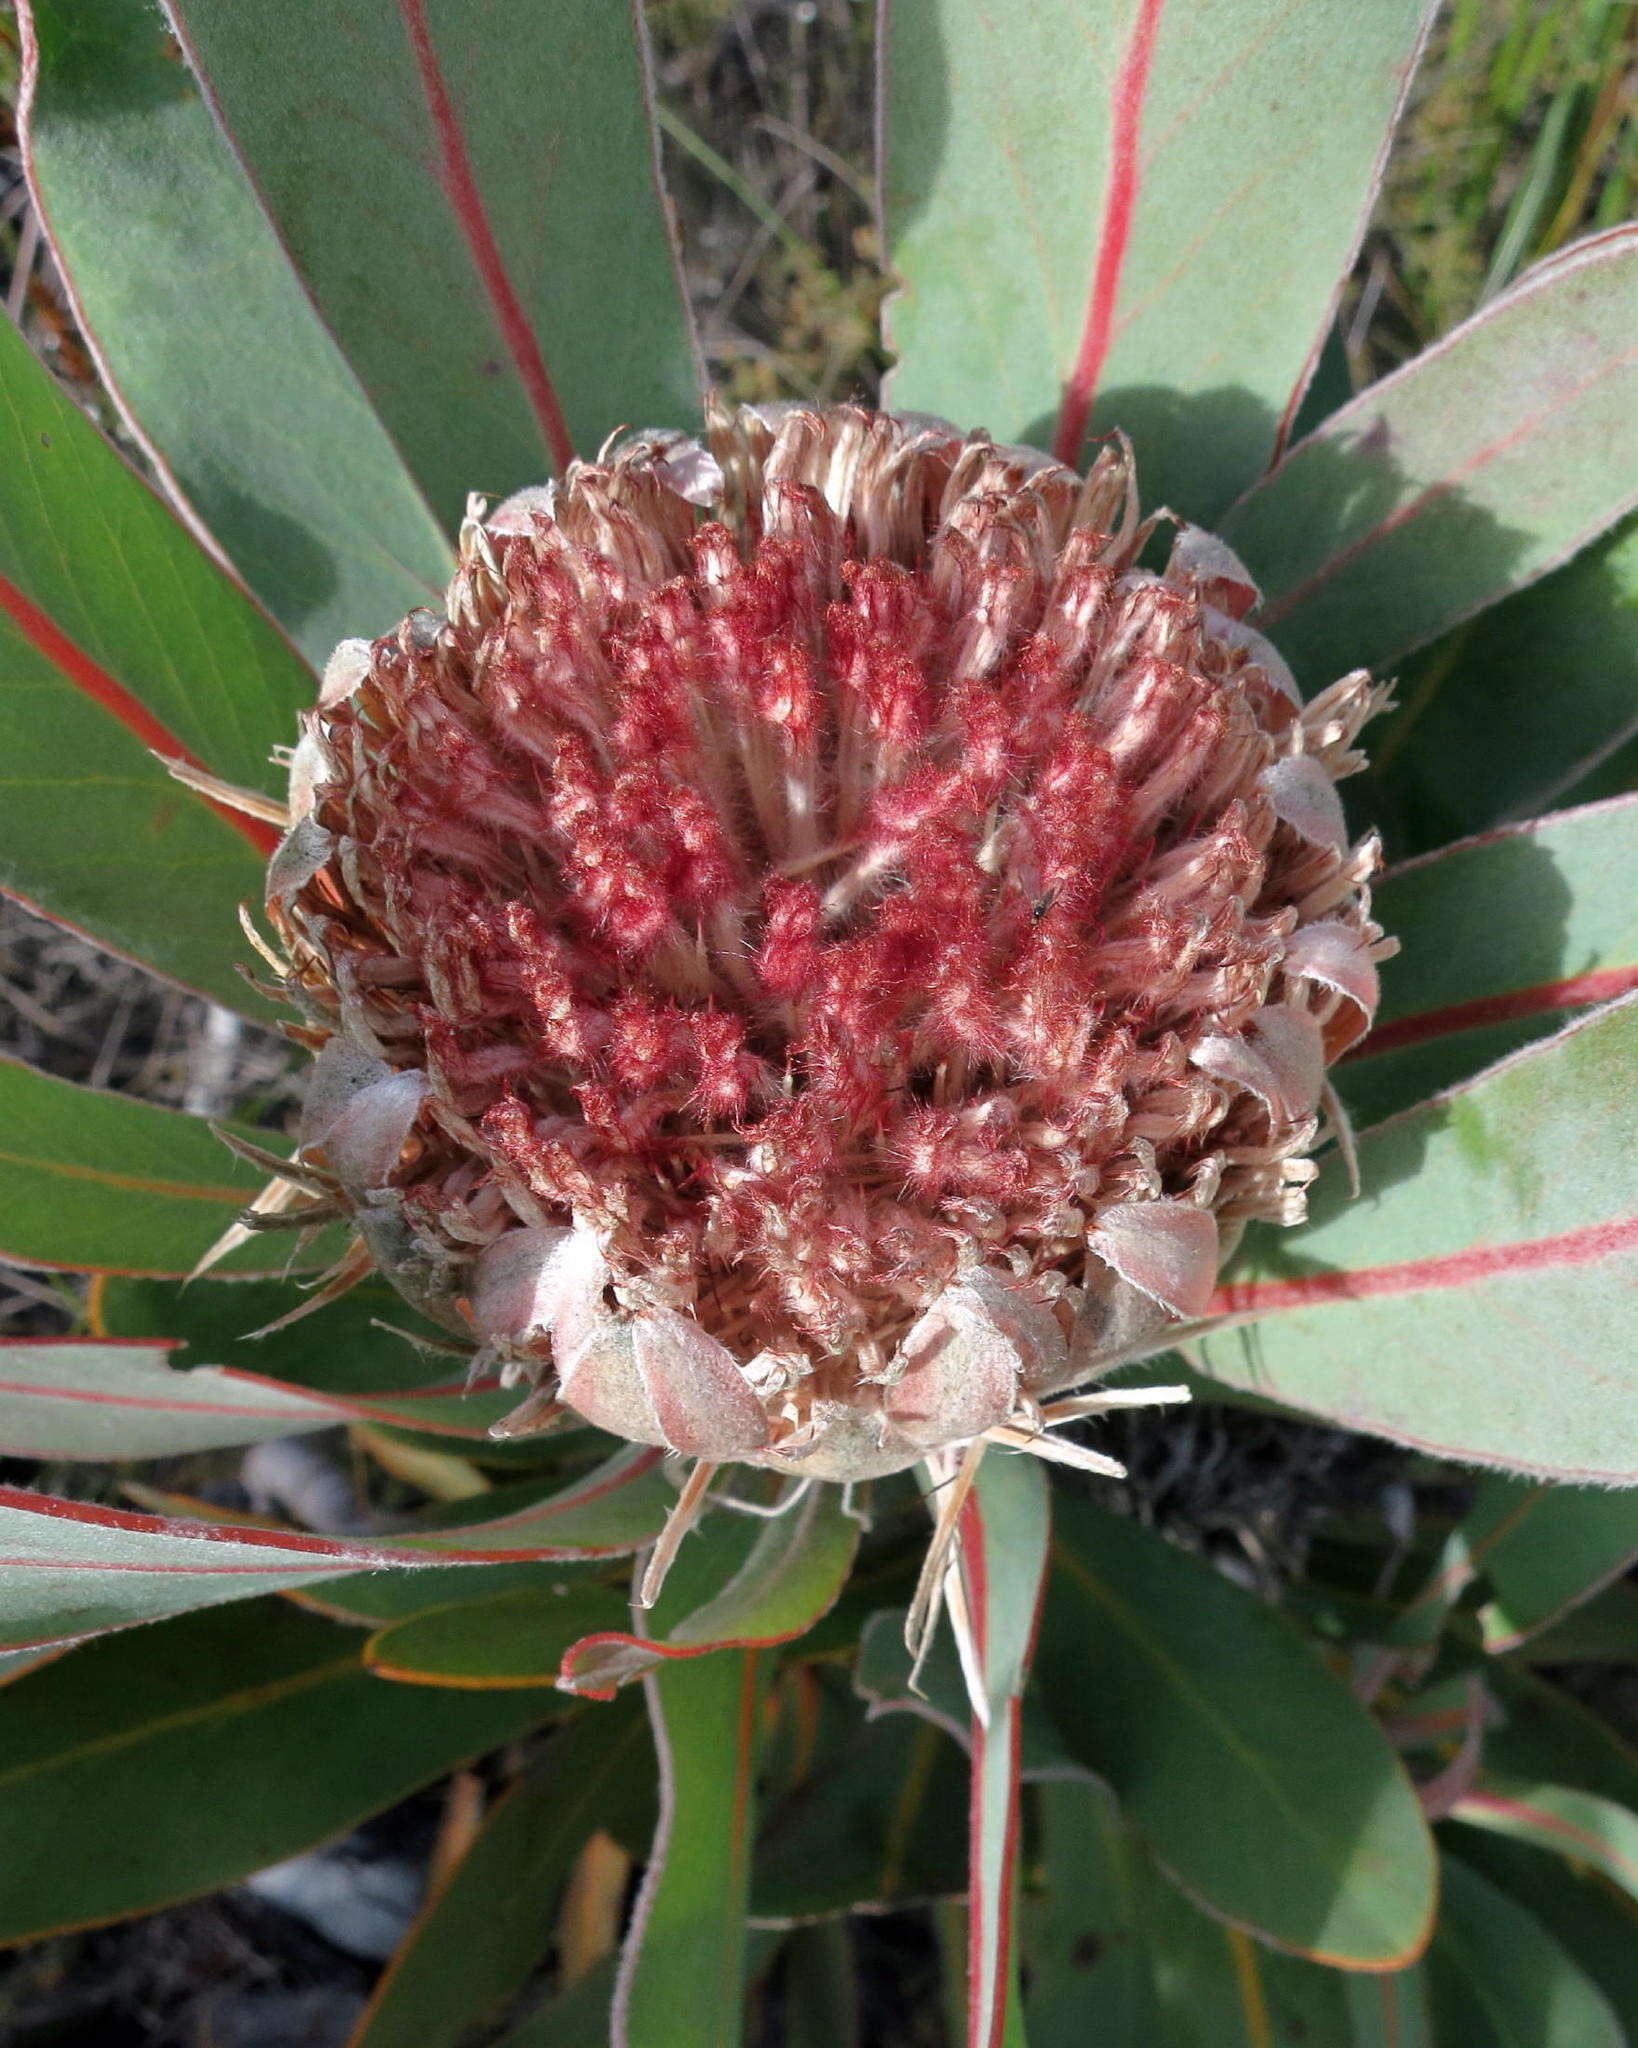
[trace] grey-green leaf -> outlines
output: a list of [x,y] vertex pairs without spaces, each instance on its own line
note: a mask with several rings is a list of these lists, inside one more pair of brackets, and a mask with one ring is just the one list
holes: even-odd
[[34,0],[21,11],[27,61],[20,125],[42,220],[105,380],[157,468],[315,664],[346,636],[375,636],[441,588],[451,568],[448,546],[354,377],[306,298],[264,214],[148,0]]
[[1220,528],[1265,590],[1259,626],[1273,637],[1302,680],[1317,685],[1356,665],[1382,668],[1566,561],[1638,503],[1638,350],[1632,340],[1632,307],[1638,294],[1638,226],[1594,236],[1539,266],[1459,329],[1359,396],[1300,444],[1230,511]]
[[1457,1088],[1364,1134],[1358,1145],[1363,1195],[1353,1202],[1335,1165],[1320,1182],[1311,1226],[1297,1235],[1255,1226],[1218,1305],[1255,1321],[1204,1338],[1197,1353],[1212,1377],[1439,1454],[1542,1476],[1638,1484],[1638,1380],[1632,1343],[1638,1245],[1638,997],[1626,997]]
[[1107,2041],[1115,2048],[1386,2048],[1433,2048],[1424,2017],[1420,1966],[1394,1972],[1343,1972],[1278,1953],[1203,1913],[1158,1873],[1104,1787],[1052,1783],[1037,1794],[1045,1878],[1043,1895],[1025,1903],[1025,1924],[1031,1970],[1027,2012],[1030,2048],[1080,2048]]
[[[203,1120],[136,1098],[83,1087],[0,1057],[0,1254],[26,1264],[140,1274],[186,1274],[256,1192],[264,1176],[227,1151]],[[228,1271],[278,1273],[289,1255],[264,1236],[229,1255]]]
[[1526,1844],[1465,1828],[1451,1828],[1461,1860],[1527,1910],[1553,1936],[1602,1991],[1618,2015],[1629,2039],[1638,2039],[1638,1945],[1633,1938],[1633,1923],[1627,1901],[1590,1869],[1568,1870],[1560,1857]]
[[887,257],[902,287],[888,307],[888,336],[900,359],[887,384],[891,402],[1040,444],[1078,461],[1086,434],[1123,426],[1134,439],[1146,497],[1207,523],[1268,464],[1312,373],[1334,300],[1368,216],[1385,147],[1432,9],[1422,0],[1316,0],[1272,10],[1264,0],[1003,0],[979,8],[961,0],[894,0],[884,10],[883,171]]
[[1427,1966],[1436,2040],[1467,2048],[1625,2048],[1625,2035],[1605,1997],[1553,1937],[1522,1906],[1449,1855],[1442,1860],[1443,1908]]
[[470,490],[500,496],[563,467],[572,449],[588,457],[619,426],[686,425],[699,411],[694,350],[656,179],[647,49],[640,8],[613,0],[563,0],[546,12],[450,0],[352,0],[343,10],[321,0],[170,0],[172,17],[303,281],[438,515],[455,522]]
[[213,810],[172,780],[159,758],[189,755],[228,782],[265,789],[279,781],[269,751],[294,735],[297,710],[315,694],[313,674],[265,615],[132,472],[30,350],[13,323],[0,317],[0,887],[112,948],[235,1007],[263,1010],[238,975],[237,904],[260,894],[261,866],[279,835],[262,820]]
[[1371,1036],[1340,1068],[1335,1079],[1357,1123],[1368,1124],[1424,1099],[1559,1026],[1575,1011],[1638,988],[1638,902],[1629,880],[1638,862],[1638,796],[1627,796],[1481,835],[1391,869],[1374,891],[1374,913],[1402,948],[1383,968],[1381,1006]]
[[1561,1486],[1531,1487],[1491,1474],[1480,1486],[1459,1530],[1489,1584],[1491,1597],[1478,1616],[1487,1648],[1496,1654],[1509,1651],[1589,1598],[1638,1563],[1638,1492]]

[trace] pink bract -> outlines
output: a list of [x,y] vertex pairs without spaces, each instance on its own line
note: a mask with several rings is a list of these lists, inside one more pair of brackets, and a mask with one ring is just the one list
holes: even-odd
[[467,525],[445,615],[421,612],[375,644],[344,643],[293,762],[294,829],[270,869],[269,909],[322,1074],[302,1156],[354,1214],[366,1245],[411,1298],[599,1425],[640,1440],[832,1478],[867,1476],[1010,1423],[1207,1305],[1225,1242],[1248,1218],[1297,1221],[1313,1166],[1325,1065],[1368,1027],[1384,940],[1368,909],[1376,841],[1349,847],[1334,787],[1380,694],[1355,673],[1300,707],[1280,661],[1248,624],[1258,593],[1224,544],[1184,526],[1162,574],[1140,566],[1161,521],[1142,519],[1125,446],[1107,447],[1086,479],[1044,456],[918,418],[789,407],[719,418],[709,448],[646,434]]

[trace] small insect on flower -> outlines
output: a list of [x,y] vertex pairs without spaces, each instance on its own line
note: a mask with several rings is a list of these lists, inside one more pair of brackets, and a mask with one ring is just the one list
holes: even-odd
[[990,1441],[1118,1471],[1048,1428],[1133,1395],[1058,1399],[1207,1313],[1222,1253],[1247,1218],[1299,1219],[1331,1062],[1369,1028],[1385,942],[1368,909],[1376,840],[1350,847],[1334,783],[1362,764],[1353,741],[1382,694],[1355,673],[1303,706],[1278,652],[1247,622],[1259,593],[1225,545],[1182,525],[1163,573],[1137,566],[1161,520],[1141,518],[1129,451],[1107,446],[1085,479],[1046,457],[922,418],[788,406],[715,417],[708,448],[672,434],[638,434],[489,514],[475,501],[445,608],[337,650],[291,763],[290,829],[267,874],[280,980],[317,1055],[286,1217],[348,1213],[359,1237],[332,1288],[377,1265],[408,1298],[533,1392],[504,1433],[567,1409],[607,1431],[692,1456],[847,1482]]

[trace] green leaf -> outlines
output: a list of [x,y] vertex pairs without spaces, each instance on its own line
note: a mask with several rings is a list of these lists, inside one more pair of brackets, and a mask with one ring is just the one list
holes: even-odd
[[1526,1910],[1453,1857],[1442,1860],[1443,1909],[1426,1965],[1437,2041],[1467,2048],[1624,2048],[1624,2035],[1607,2000],[1567,1953]]
[[0,1652],[0,1686],[8,1685],[27,1672],[64,1654],[64,1646],[56,1646],[41,1650],[25,1650]]
[[565,1427],[545,1436],[504,1442],[487,1437],[491,1424],[517,1407],[518,1395],[488,1376],[464,1392],[465,1356],[451,1356],[451,1334],[422,1319],[386,1281],[372,1275],[330,1303],[281,1328],[268,1327],[306,1303],[289,1281],[223,1281],[213,1274],[195,1282],[100,1276],[93,1288],[93,1329],[99,1337],[151,1339],[171,1347],[176,1367],[217,1366],[341,1400],[349,1417],[401,1432],[402,1439],[435,1449],[438,1437],[461,1437],[472,1447],[466,1454],[488,1467],[526,1471],[556,1460],[570,1442],[586,1443],[588,1434]]
[[[918,1581],[920,1562],[914,1542],[895,1541],[885,1534],[890,1525],[896,1537],[914,1528],[918,1542],[925,1528],[924,1510],[915,1488],[909,1492],[909,1512],[900,1511],[896,1502],[890,1505],[892,1481],[872,1483],[871,1520],[883,1534],[856,1564],[836,1605],[802,1639],[802,1653],[813,1658],[834,1656],[857,1647],[873,1616],[889,1603],[907,1607]],[[898,1475],[903,1483],[915,1475]]]
[[[502,1565],[516,1561],[568,1561],[628,1555],[656,1537],[677,1494],[659,1468],[660,1453],[639,1444],[619,1444],[603,1463],[583,1471],[550,1493],[543,1493],[543,1481],[522,1481],[441,1506],[429,1526],[381,1541],[378,1558],[386,1565],[418,1565],[422,1559],[454,1559],[475,1565]],[[609,1438],[593,1438],[608,1447]]]
[[18,120],[42,220],[103,376],[153,461],[245,578],[316,664],[345,636],[375,636],[441,591],[452,567],[449,549],[342,357],[301,290],[276,237],[148,0],[35,0],[21,9],[26,83]]
[[[0,1253],[24,1265],[169,1275],[185,1274],[258,1190],[266,1176],[230,1154],[202,1120],[137,1099],[82,1087],[0,1057]],[[222,1265],[229,1272],[279,1272],[289,1263],[290,1247],[270,1233],[231,1253]],[[293,1288],[284,1291],[287,1307],[300,1300]]]
[[654,1537],[672,1496],[657,1472],[658,1454],[627,1451],[557,1493],[500,1516],[379,1541],[345,1541],[255,1525],[210,1523],[137,1514],[0,1486],[0,1551],[13,1565],[0,1579],[0,1650],[37,1648],[99,1634],[195,1608],[340,1578],[370,1567],[586,1558],[627,1553]]
[[1638,1815],[1616,1801],[1573,1787],[1511,1779],[1486,1772],[1476,1787],[1451,1808],[1451,1819],[1558,1853],[1571,1862],[1594,1869],[1634,1898],[1638,1898]]
[[806,1747],[806,1767],[795,1785],[771,1799],[757,1846],[752,1907],[759,1919],[804,1919],[961,1893],[967,1885],[966,1848],[969,1773],[963,1752],[939,1726],[905,1713],[870,1720],[845,1692],[838,1698],[820,1682],[818,1735]]
[[[747,1915],[766,1658],[753,1651],[725,1650],[716,1654],[664,1664],[644,1678],[662,1784],[660,1822],[623,1950],[614,2001],[613,2048],[728,2048],[739,2042],[747,1956]],[[702,1600],[722,1590],[718,1562],[685,1546],[675,1563],[654,1615],[667,1632]]]
[[[427,1376],[429,1361],[392,1333],[368,1331],[394,1353],[384,1389],[367,1387],[340,1397],[258,1373],[206,1364],[180,1369],[172,1354],[188,1350],[161,1336],[111,1336],[97,1343],[44,1339],[0,1340],[0,1445],[16,1454],[52,1460],[125,1460],[165,1456],[365,1422],[424,1437],[457,1437],[488,1448],[490,1424],[516,1406],[516,1393],[485,1383],[468,1392],[463,1378],[415,1385]],[[372,1308],[381,1306],[375,1289],[364,1289],[365,1302],[351,1295],[288,1332],[318,1351],[334,1340],[337,1327],[364,1329]],[[248,1337],[257,1287],[205,1283],[201,1291],[237,1305],[225,1318],[241,1332],[234,1351],[256,1358],[256,1343]],[[269,1317],[301,1300],[281,1281]],[[446,1359],[430,1361],[433,1373],[448,1369]]]
[[1529,1487],[1496,1476],[1482,1482],[1461,1527],[1471,1560],[1487,1579],[1493,1596],[1479,1614],[1486,1647],[1496,1653],[1507,1652],[1626,1572],[1638,1559],[1638,1494],[1586,1488]]
[[961,0],[898,0],[885,12],[884,197],[889,263],[902,288],[888,306],[888,334],[901,359],[889,379],[890,402],[1041,444],[1077,462],[1087,428],[1132,434],[1146,499],[1207,523],[1268,464],[1312,373],[1337,293],[1368,218],[1384,152],[1431,10],[1422,0],[1382,0],[1366,10],[1327,0],[1271,11],[1256,0],[1198,0],[1189,8],[1148,0],[970,7]]
[[344,1575],[378,1561],[367,1551],[316,1538],[259,1529],[179,1523],[0,1487],[0,1535],[9,1569],[0,1590],[0,1649],[30,1649],[68,1643],[192,1610]]
[[546,1953],[552,1937],[551,1909],[583,1844],[596,1830],[645,1799],[652,1766],[645,1720],[634,1699],[585,1714],[552,1739],[539,1771],[496,1802],[471,1845],[428,1900],[378,1985],[348,2048],[459,2048],[474,2027],[522,1989]]
[[1212,1377],[1425,1450],[1542,1475],[1630,1484],[1638,1479],[1638,1379],[1629,1368],[1633,1276],[1638,1255],[1638,1094],[1625,1083],[1638,1057],[1638,1000],[1628,997],[1470,1082],[1365,1134],[1358,1145],[1363,1197],[1351,1203],[1339,1172],[1321,1180],[1310,1226],[1287,1245],[1272,1231],[1253,1231],[1218,1306],[1259,1320],[1199,1341],[1199,1362]]
[[13,1839],[33,1844],[28,1857],[9,1857],[0,1873],[0,1941],[13,1942],[143,1911],[221,1887],[341,1833],[459,1765],[526,1732],[552,1704],[549,1695],[472,1696],[385,1686],[363,1671],[355,1639],[280,1602],[255,1608],[190,1616],[150,1633],[93,1644],[0,1690],[0,1791]]
[[314,698],[313,676],[273,626],[136,477],[33,355],[11,322],[0,318],[0,792],[0,887],[111,948],[234,1007],[266,1014],[233,968],[240,953],[236,905],[260,897],[262,865],[278,834],[257,820],[214,811],[174,781],[153,754],[191,756],[229,782],[265,789],[275,778],[268,750],[294,736],[296,709]]
[[[1216,1923],[1152,1870],[1143,1888],[1144,1926],[1159,2006],[1158,2048],[1305,2048],[1308,2043],[1344,2043],[1350,2040],[1348,1976],[1265,1950],[1241,1930]],[[1362,1981],[1376,1983],[1377,1972]]]
[[433,1609],[392,1624],[372,1636],[365,1648],[365,1662],[381,1676],[419,1684],[484,1688],[555,1685],[566,1651],[593,1631],[614,1629],[630,1614],[627,1598],[614,1588],[583,1586],[541,1577],[533,1587],[507,1590],[486,1598]]
[[516,2028],[509,2029],[492,2048],[607,2048],[610,2023],[610,2002],[614,1996],[614,1971],[609,1964],[601,1964],[569,1991],[561,1991]]
[[1428,2035],[1417,2028],[1418,1972],[1345,1974],[1272,1952],[1202,1913],[1160,1876],[1102,1787],[1051,1784],[1038,1792],[1047,1889],[1032,1913],[1028,2006],[1029,2048],[1081,2048],[1086,2042],[1140,2043],[1149,2048],[1391,2048],[1432,2048]]
[[645,1447],[623,1443],[599,1464],[543,1496],[539,1483],[519,1483],[457,1502],[440,1511],[439,1525],[382,1540],[379,1547],[380,1562],[418,1564],[423,1558],[483,1562],[570,1560],[627,1555],[654,1540],[676,1495],[661,1471],[661,1453]]
[[[948,1628],[939,1630],[912,1684],[912,1658],[905,1641],[907,1608],[883,1609],[870,1616],[860,1635],[853,1680],[855,1690],[866,1702],[873,1717],[900,1712],[914,1714],[948,1731],[966,1750],[971,1744],[971,1707],[957,1646]],[[1020,1725],[1019,1760],[1022,1779],[1053,1780],[1086,1775],[1050,1719],[1035,1687],[1024,1692]]]
[[1340,307],[1321,344],[1312,376],[1291,421],[1289,440],[1302,440],[1351,399],[1355,390],[1347,344],[1348,317]]
[[[1407,849],[1438,845],[1458,836],[1540,813],[1567,799],[1604,797],[1631,787],[1638,756],[1638,520],[1630,517],[1559,569],[1468,622],[1410,660],[1398,687],[1399,708],[1372,730],[1372,768],[1360,785],[1362,811],[1392,829],[1395,842]],[[1544,689],[1543,677],[1563,678],[1565,683]]]
[[[609,2048],[614,1972],[609,1964],[600,1964],[575,1986],[551,1998],[518,2027],[507,2031],[491,2048]],[[784,1936],[753,1928],[749,1938],[750,1969],[747,1974],[754,1978],[759,1965]]]
[[1089,2039],[1159,2044],[1159,2016],[1145,1924],[1146,1863],[1110,1792],[1099,1784],[1058,1782],[1041,1786],[1036,1794],[1042,1878],[1036,1895],[1025,1903],[1024,1935],[1028,1974],[1025,2012],[1030,2048],[1085,2048]]
[[446,1345],[450,1334],[425,1322],[386,1281],[372,1275],[338,1299],[285,1328],[255,1335],[301,1300],[288,1280],[223,1282],[212,1275],[194,1282],[110,1277],[96,1282],[93,1295],[97,1334],[105,1337],[154,1339],[173,1346],[178,1366],[216,1365],[266,1374],[320,1394],[411,1393],[447,1376],[451,1360],[419,1351],[404,1331]]
[[575,1645],[562,1660],[561,1682],[573,1691],[600,1698],[610,1697],[618,1685],[665,1662],[725,1648],[763,1648],[801,1636],[832,1606],[845,1586],[857,1547],[860,1524],[846,1506],[841,1489],[820,1484],[782,1514],[758,1524],[721,1509],[708,1522],[702,1536],[724,1567],[724,1584],[713,1597],[686,1613],[667,1634],[639,1635],[610,1624]]
[[[164,1344],[0,1341],[0,1451],[45,1460],[124,1460],[176,1455],[334,1427],[354,1420],[413,1417],[421,1410],[460,1406],[459,1387],[380,1403],[327,1401],[273,1380],[207,1367],[181,1373],[168,1366]],[[465,1433],[482,1434],[475,1423]]]
[[1599,1716],[1553,1684],[1515,1667],[1504,1665],[1487,1668],[1484,1682],[1503,1708],[1503,1721],[1486,1729],[1485,1767],[1518,1779],[1540,1779],[1585,1790],[1638,1811],[1638,1754]]
[[1494,1596],[1478,1613],[1485,1648],[1498,1655],[1512,1651],[1536,1631],[1594,1595],[1638,1558],[1638,1494],[1601,1489],[1539,1486],[1489,1474],[1477,1484],[1468,1511],[1447,1537],[1431,1577],[1376,1640],[1403,1646],[1431,1644],[1443,1630],[1458,1600],[1476,1580],[1483,1579]]
[[[1638,797],[1625,797],[1487,834],[1391,869],[1373,891],[1374,913],[1403,949],[1383,970],[1383,1001],[1373,1033],[1335,1077],[1356,1120],[1369,1123],[1425,1098],[1562,1024],[1571,1012],[1638,987],[1638,908],[1627,878],[1638,863]],[[1474,915],[1478,905],[1505,905],[1500,915]]]
[[1257,625],[1274,638],[1300,677],[1319,685],[1350,666],[1383,667],[1561,564],[1630,509],[1634,502],[1638,357],[1631,345],[1631,305],[1638,288],[1638,228],[1593,236],[1532,272],[1461,327],[1358,397],[1297,446],[1222,521],[1222,533],[1241,554],[1266,594]]
[[609,2048],[614,1973],[611,1965],[604,1963],[573,1987],[550,1999],[518,2027],[507,2031],[492,2048]]
[[1460,1860],[1525,1908],[1559,1943],[1598,1986],[1617,2013],[1629,2041],[1638,2039],[1638,1944],[1633,1937],[1633,1916],[1627,1903],[1591,1871],[1568,1869],[1558,1855],[1473,1829],[1451,1827],[1450,1836]]
[[[307,1610],[378,1631],[421,1615],[467,1602],[488,1603],[496,1594],[537,1590],[543,1577],[543,1565],[537,1561],[495,1565],[457,1565],[420,1568],[413,1571],[370,1570],[295,1589],[285,1595]],[[550,1585],[557,1586],[579,1571],[598,1569],[555,1562],[547,1570]]]
[[699,409],[694,352],[656,184],[647,51],[640,11],[600,0],[566,0],[532,21],[458,0],[358,0],[343,13],[314,0],[268,8],[256,0],[171,0],[170,13],[306,287],[437,513],[452,525],[471,491],[502,495],[565,466],[571,446],[587,457],[618,426],[684,425]]
[[1405,1971],[1354,1975],[1347,1982],[1348,2010],[1355,2048],[1436,2048],[1428,2007],[1427,1972],[1425,1962]]
[[[313,673],[255,604],[196,544],[37,360],[11,322],[0,327],[0,572],[16,592],[3,607],[14,629],[37,641],[45,631],[21,616],[31,606],[69,647],[51,658],[60,688],[92,696],[102,712],[133,731],[142,715],[227,781],[258,788],[274,782],[269,749],[294,738],[296,711],[314,700]],[[83,836],[84,814],[77,806],[70,820]]]
[[[4,608],[14,628],[37,646],[51,627],[68,648],[49,651],[63,687],[82,691],[131,731],[143,716],[225,779],[256,788],[270,781],[269,748],[292,737],[295,711],[313,699],[313,674],[265,616],[197,545],[37,360],[11,322],[0,324],[0,447],[5,455],[0,492],[0,570],[15,589]],[[24,616],[31,606],[46,626]]]
[[[0,1442],[51,1446],[28,1454],[66,1458],[137,1458],[254,1441],[270,1436],[364,1421],[428,1437],[453,1436],[487,1447],[489,1425],[516,1406],[517,1395],[486,1380],[469,1393],[463,1379],[449,1380],[450,1359],[421,1355],[396,1332],[369,1328],[373,1315],[391,1308],[385,1287],[368,1285],[270,1338],[263,1352],[253,1334],[260,1323],[302,1304],[288,1281],[270,1287],[204,1282],[190,1288],[134,1282],[99,1289],[99,1343],[0,1342]],[[216,1349],[271,1365],[285,1337],[300,1372],[304,1344],[316,1369],[304,1377],[321,1380],[338,1337],[362,1337],[361,1351],[381,1359],[382,1386],[370,1385],[368,1371],[342,1369],[336,1377],[366,1382],[342,1393],[235,1367],[187,1361]],[[172,1320],[170,1308],[189,1297],[196,1326],[220,1325],[236,1333],[217,1348],[207,1339],[200,1348],[162,1333]],[[147,1320],[143,1308],[159,1307],[149,1330],[118,1327]]]
[[1526,1639],[1518,1655],[1523,1663],[1545,1665],[1573,1662],[1638,1662],[1638,1584],[1626,1579],[1608,1586]]
[[1345,1968],[1385,1968],[1413,1960],[1425,1940],[1434,1905],[1432,1847],[1408,1778],[1372,1718],[1287,1622],[1205,1564],[1128,1522],[1060,1495],[1057,1540],[1036,1665],[1047,1704],[1080,1760],[1114,1788],[1126,1814],[1164,1869],[1213,1913],[1282,1947]]
[[847,1922],[829,1921],[791,1931],[784,1943],[784,1988],[787,2016],[787,2048],[861,2048],[860,1994]]

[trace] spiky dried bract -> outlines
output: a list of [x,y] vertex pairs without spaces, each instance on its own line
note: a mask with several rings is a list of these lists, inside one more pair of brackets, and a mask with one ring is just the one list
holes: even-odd
[[301,1155],[341,1190],[374,1257],[410,1296],[605,1429],[692,1452],[843,1478],[887,1470],[1020,1417],[1208,1304],[1225,1235],[1246,1219],[1300,1217],[1326,1065],[1369,1027],[1382,942],[1367,905],[1376,842],[1349,847],[1335,788],[1377,694],[1359,673],[1303,707],[1277,654],[1246,622],[1257,592],[1223,545],[1184,526],[1163,575],[1137,566],[1149,537],[1124,447],[1106,448],[1089,476],[926,420],[793,408],[718,420],[710,449],[645,435],[468,525],[446,609],[338,651],[292,767],[293,830],[270,867],[269,906],[319,1061]]

